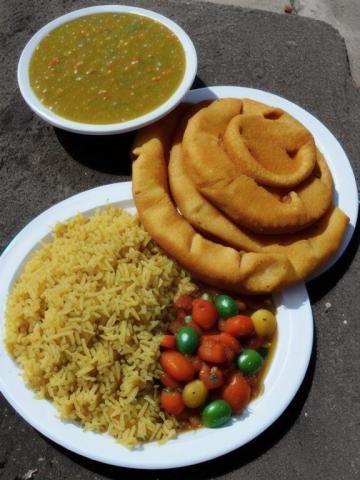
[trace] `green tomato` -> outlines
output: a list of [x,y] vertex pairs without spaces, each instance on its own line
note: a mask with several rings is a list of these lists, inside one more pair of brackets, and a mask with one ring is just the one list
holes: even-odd
[[186,315],[184,318],[185,323],[190,323],[192,320],[192,316],[190,315]]
[[215,428],[220,427],[226,424],[230,420],[231,416],[231,408],[228,402],[224,400],[217,400],[213,401],[205,407],[202,413],[202,421],[205,426],[211,428]]
[[182,393],[183,400],[186,406],[190,408],[197,408],[201,406],[205,403],[208,393],[208,391],[204,383],[200,380],[194,380],[186,385]]
[[255,350],[251,349],[244,349],[240,354],[237,359],[237,365],[241,372],[246,375],[250,375],[255,373],[260,370],[263,364],[264,360],[260,353]]
[[234,299],[227,295],[218,295],[215,299],[215,305],[218,313],[221,318],[225,319],[229,318],[238,314],[239,310],[239,309]]
[[190,354],[194,352],[197,348],[199,343],[199,336],[197,332],[193,327],[188,326],[182,328],[177,331],[176,336],[176,344],[177,350],[183,354]]
[[213,295],[207,292],[204,292],[201,296],[201,298],[208,301],[212,303],[214,303],[214,300]]

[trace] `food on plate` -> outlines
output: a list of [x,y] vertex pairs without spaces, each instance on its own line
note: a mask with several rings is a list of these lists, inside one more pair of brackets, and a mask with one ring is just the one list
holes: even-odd
[[223,139],[227,153],[242,173],[251,177],[260,185],[279,187],[289,187],[296,186],[310,175],[315,167],[316,157],[316,148],[314,140],[311,134],[303,125],[281,109],[268,107],[262,113],[246,114],[242,113],[232,118],[226,128]]
[[[184,140],[192,120],[198,118],[198,132],[206,128],[208,141],[188,134],[188,144],[192,140],[189,148],[192,153],[197,152],[204,161],[191,165],[200,175],[211,176],[215,170],[220,176],[226,175],[223,161],[233,169],[232,161],[225,151],[223,139],[215,135],[226,130],[226,123],[236,116],[247,112],[252,115],[275,110],[256,102],[245,99],[223,99],[212,103],[206,102],[196,106],[182,105],[165,118],[141,130],[134,144],[133,183],[133,196],[142,222],[149,233],[170,256],[174,258],[195,277],[208,284],[231,291],[252,294],[264,293],[282,289],[304,279],[326,262],[340,247],[347,228],[348,218],[342,211],[331,204],[332,180],[325,158],[316,148],[316,164],[309,177],[296,187],[297,193],[288,188],[284,198],[284,189],[265,190],[249,177],[242,175],[273,198],[274,202],[285,205],[290,196],[299,204],[304,205],[304,198],[311,214],[320,217],[309,226],[293,233],[294,225],[289,226],[288,231],[281,234],[260,234],[234,223],[225,212],[199,189],[189,172],[185,158]],[[263,216],[271,218],[272,229],[276,225],[280,210],[256,206],[256,198],[249,196],[246,189],[236,191],[224,179],[221,196],[228,199],[227,207],[231,210],[236,202],[243,203],[247,215],[251,208],[261,211]],[[199,117],[199,113],[216,107],[217,115]]]
[[[162,352],[160,362],[164,372],[160,378],[163,385],[161,396],[161,405],[164,410],[177,416],[182,429],[192,429],[194,423],[212,428],[220,427],[228,422],[232,414],[240,414],[254,397],[260,393],[264,373],[269,362],[276,342],[277,324],[273,306],[270,299],[261,299],[252,303],[249,298],[246,303],[223,293],[206,291],[201,295],[201,291],[179,297],[175,303],[176,316],[169,324],[165,339],[172,335],[175,341],[171,343],[167,341],[160,344]],[[184,349],[179,339],[185,330],[192,333],[194,341],[189,349]],[[262,322],[268,326],[258,329],[258,322]],[[215,313],[215,321],[213,321],[213,309]]]
[[[9,295],[5,316],[5,340],[8,351],[20,366],[27,385],[35,391],[38,397],[51,400],[63,420],[79,421],[85,429],[108,433],[127,446],[132,447],[139,442],[154,440],[164,441],[175,435],[179,428],[179,420],[160,409],[159,377],[163,374],[159,363],[160,347],[172,309],[173,299],[178,295],[192,292],[197,288],[188,275],[163,253],[140,224],[137,218],[115,207],[107,207],[89,218],[79,215],[64,223],[56,225],[53,236],[35,250],[19,275]],[[188,362],[189,376],[179,376],[180,380],[192,378],[193,366]],[[169,398],[175,412],[177,399]],[[177,382],[171,378],[170,386]]]
[[[254,151],[254,127],[258,137],[256,145],[262,146],[267,158],[273,159],[273,168],[284,178],[282,186],[286,183],[287,173],[279,171],[279,164],[283,165],[283,155],[290,159],[278,145],[280,139],[286,138],[295,152],[300,143],[294,141],[286,128],[284,133],[281,127],[276,126],[288,115],[284,114],[275,119],[265,118],[261,115],[251,117],[259,120],[252,129],[250,142],[247,138],[242,150],[237,150],[238,157],[228,155],[226,140],[226,131],[235,117],[248,118],[245,114],[240,115],[242,104],[240,99],[219,99],[194,114],[188,122],[182,141],[182,159],[186,171],[199,191],[238,225],[259,233],[287,233],[300,230],[312,224],[322,216],[331,203],[332,191],[332,179],[326,163],[322,158],[321,154],[317,155],[314,146],[312,167],[309,175],[299,177],[306,182],[294,184],[294,178],[290,175],[290,190],[279,190],[269,189],[264,182],[258,182],[252,175],[249,166],[244,174],[244,165],[246,161],[240,162],[238,158],[242,158],[251,146],[260,163],[261,154]],[[264,142],[266,131],[263,122],[272,126],[268,141]],[[310,155],[299,155],[299,160],[308,159]],[[305,161],[306,172],[310,171]],[[276,147],[284,154],[279,155]],[[315,160],[318,168],[314,170]],[[304,147],[309,148],[306,142]],[[272,185],[276,184],[274,178]]]
[[49,32],[37,46],[30,61],[29,76],[32,89],[41,102],[55,113],[67,119],[89,124],[106,124],[122,122],[144,115],[163,104],[175,91],[183,78],[185,70],[185,53],[180,41],[172,31],[162,24],[150,18],[138,14],[113,12],[93,14],[81,17],[66,23]]

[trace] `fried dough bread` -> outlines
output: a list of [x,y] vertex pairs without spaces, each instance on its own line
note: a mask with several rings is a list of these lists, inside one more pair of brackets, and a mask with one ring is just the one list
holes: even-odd
[[[197,114],[207,108],[207,104],[191,106],[182,105],[165,118],[144,129],[138,134],[133,151],[136,158],[133,164],[133,195],[141,221],[150,234],[168,254],[174,258],[195,277],[208,284],[240,293],[259,294],[281,289],[305,278],[333,255],[340,246],[347,227],[348,219],[343,212],[331,204],[314,224],[300,232],[277,235],[263,235],[254,233],[236,224],[205,196],[189,174],[184,159],[184,140],[190,123]],[[263,112],[266,106],[249,100],[227,99],[226,105],[231,114],[224,120],[224,116],[219,115],[211,135],[215,135],[221,125],[247,110],[253,114],[254,110]],[[306,180],[296,188],[306,191],[313,182],[313,178],[323,177],[331,184],[331,175],[321,154],[317,151],[316,166]],[[222,138],[217,137],[217,146],[222,146]],[[272,189],[273,195],[281,195],[276,189]],[[214,139],[210,145],[214,147]],[[205,167],[211,169],[211,164]]]
[[257,233],[278,233],[298,231],[309,226],[322,216],[330,205],[332,193],[332,187],[331,176],[326,166],[317,155],[316,160],[320,170],[320,176],[312,175],[305,180],[302,184],[289,190],[271,189],[260,185],[250,176],[243,174],[237,163],[232,160],[225,150],[223,143],[223,138],[230,121],[235,117],[234,112],[238,109],[242,112],[242,101],[235,99],[221,99],[215,101],[195,114],[189,121],[182,141],[184,167],[187,173],[201,193],[213,204],[237,224]]

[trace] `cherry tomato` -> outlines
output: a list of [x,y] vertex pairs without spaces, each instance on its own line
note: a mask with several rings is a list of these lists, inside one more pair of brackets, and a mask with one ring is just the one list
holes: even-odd
[[203,424],[207,427],[212,428],[216,428],[224,425],[230,420],[231,416],[231,408],[228,402],[221,400],[215,400],[208,404],[205,408],[202,413],[202,418]]
[[165,374],[161,375],[160,380],[165,387],[170,387],[175,389],[180,387],[180,383],[174,379],[169,375],[167,373],[163,373]]
[[241,349],[241,346],[237,339],[233,336],[228,333],[224,332],[223,332],[218,335],[217,336],[221,344],[222,343],[228,346],[235,354],[239,353]]
[[209,341],[218,342],[223,344],[230,348],[235,353],[239,353],[241,349],[241,346],[237,339],[233,336],[227,333],[223,332],[219,333],[221,334],[211,335],[203,335],[202,337],[202,341]]
[[262,356],[256,350],[250,349],[244,349],[238,357],[237,362],[238,367],[243,374],[247,375],[251,375],[259,371],[263,364],[264,360]]
[[176,344],[177,350],[184,354],[190,354],[194,352],[197,348],[199,343],[199,336],[196,330],[190,326],[186,326],[178,330],[176,334]]
[[184,410],[185,406],[182,396],[182,394],[177,391],[168,389],[170,390],[164,390],[161,392],[160,399],[161,407],[166,411],[174,415],[178,415]]
[[220,364],[226,362],[228,358],[227,357],[225,349],[225,345],[217,341],[208,339],[202,337],[200,346],[198,350],[198,355],[203,361],[211,363]]
[[182,396],[184,402],[187,407],[192,408],[197,408],[201,406],[205,403],[208,393],[208,391],[203,381],[199,380],[194,380],[186,385],[183,390]]
[[224,319],[237,315],[239,311],[239,309],[234,299],[231,297],[227,295],[218,295],[215,299],[215,303],[216,309],[220,317]]
[[224,377],[222,370],[216,366],[210,366],[205,363],[203,363],[199,374],[199,378],[203,381],[208,390],[216,389],[223,385]]
[[222,390],[223,399],[229,403],[231,407],[233,412],[240,413],[246,406],[249,403],[251,394],[251,389],[250,387],[244,378],[240,373],[236,373],[231,376],[229,380]]
[[259,336],[264,337],[271,337],[274,333],[276,329],[277,325],[275,316],[272,312],[266,309],[259,309],[253,313],[251,317],[253,321],[256,332]]
[[203,329],[208,330],[212,328],[216,325],[217,319],[218,318],[217,311],[214,304],[210,301],[199,298],[199,299],[194,300],[192,308],[192,315],[193,321],[202,327]]
[[203,363],[203,361],[197,356],[190,356],[188,357],[195,371],[195,372],[199,372],[201,370]]
[[237,315],[227,319],[224,324],[224,331],[236,337],[248,336],[253,334],[255,330],[253,322],[251,318],[247,316],[243,315]]
[[171,349],[175,349],[176,345],[176,337],[173,335],[164,335],[163,339],[161,341],[160,346],[164,348]]
[[177,298],[177,299],[174,304],[175,309],[183,309],[187,314],[191,313],[193,303],[194,299],[192,296],[188,295],[182,295]]
[[160,361],[161,365],[165,372],[176,380],[181,381],[191,381],[195,375],[194,369],[189,359],[180,353],[176,351],[171,350],[167,350],[162,353],[160,357]]

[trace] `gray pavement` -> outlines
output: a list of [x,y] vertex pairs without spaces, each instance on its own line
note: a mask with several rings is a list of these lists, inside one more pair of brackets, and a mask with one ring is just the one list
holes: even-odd
[[[288,409],[268,430],[246,446],[230,454],[202,465],[164,472],[147,472],[115,468],[85,459],[61,448],[38,433],[22,420],[0,394],[0,480],[59,480],[142,479],[203,480],[212,479],[301,480],[355,480],[360,476],[359,355],[360,323],[357,299],[360,280],[360,260],[357,251],[360,236],[357,228],[352,242],[342,260],[329,272],[308,286],[315,320],[316,336],[311,363],[303,385]],[[353,87],[344,42],[338,31],[326,23],[302,17],[190,1],[130,0],[125,3],[147,7],[167,15],[183,26],[193,39],[199,55],[198,78],[195,85],[240,85],[263,89],[283,96],[297,103],[318,117],[334,134],[342,144],[352,163],[357,179],[360,173],[360,92]],[[24,44],[39,27],[55,17],[76,8],[100,2],[84,0],[11,1],[0,0],[0,38],[2,49],[0,79],[2,90],[0,101],[0,253],[23,226],[43,210],[75,193],[100,185],[130,179],[129,145],[133,136],[94,138],[64,133],[45,124],[31,113],[22,100],[16,84],[16,62]]]
[[299,15],[324,21],[336,28],[343,37],[346,43],[350,66],[355,86],[360,87],[360,0],[252,0],[207,0],[214,3],[237,6],[268,11],[283,14]]

